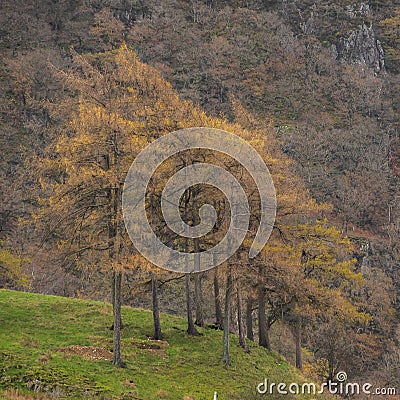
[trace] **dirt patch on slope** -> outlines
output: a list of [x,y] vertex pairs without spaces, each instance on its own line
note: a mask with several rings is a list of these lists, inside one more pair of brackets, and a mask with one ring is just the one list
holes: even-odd
[[94,360],[113,360],[113,353],[106,349],[101,347],[89,346],[72,345],[65,348],[61,348],[57,351],[72,355],[82,355],[85,359]]

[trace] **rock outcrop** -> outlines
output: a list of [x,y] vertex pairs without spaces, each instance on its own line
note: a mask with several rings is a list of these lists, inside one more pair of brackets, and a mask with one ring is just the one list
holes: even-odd
[[360,64],[364,64],[368,67],[374,69],[375,72],[380,72],[385,70],[384,61],[384,51],[380,42],[376,37],[375,33],[372,27],[364,24],[358,29],[350,32],[349,36],[341,38],[336,47],[336,58],[339,60],[351,63]]

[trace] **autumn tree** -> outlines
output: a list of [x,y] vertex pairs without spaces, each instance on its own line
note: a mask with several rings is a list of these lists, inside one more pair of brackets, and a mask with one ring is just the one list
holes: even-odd
[[27,289],[30,284],[29,276],[24,272],[23,266],[27,261],[20,256],[12,254],[8,248],[4,247],[3,243],[0,243],[1,246],[0,251],[0,288],[10,288]]
[[37,216],[48,225],[48,237],[61,244],[66,263],[77,266],[82,265],[102,266],[105,270],[113,270],[114,348],[114,365],[123,366],[120,347],[121,321],[121,285],[124,271],[137,263],[137,256],[125,231],[122,215],[121,195],[126,173],[135,156],[148,142],[151,133],[157,137],[164,128],[163,117],[167,110],[159,107],[162,96],[166,105],[172,96],[176,102],[177,97],[167,90],[163,92],[164,83],[154,70],[141,64],[134,53],[123,47],[115,51],[94,56],[75,56],[72,70],[56,72],[71,92],[70,98],[64,104],[55,104],[50,107],[55,119],[65,111],[70,118],[61,120],[59,132],[54,141],[47,149],[46,157],[39,157],[36,164],[40,169],[44,188],[49,195],[43,198],[42,212]]

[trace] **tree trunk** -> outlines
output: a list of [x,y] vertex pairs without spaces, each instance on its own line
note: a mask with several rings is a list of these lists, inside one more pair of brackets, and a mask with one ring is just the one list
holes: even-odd
[[156,340],[161,340],[162,338],[161,323],[160,324],[159,307],[158,286],[158,281],[155,275],[153,273],[152,275],[152,309],[153,313],[154,331],[154,337],[152,337]]
[[[120,249],[118,243],[117,237],[118,233],[118,223],[117,216],[120,203],[121,200],[120,195],[121,193],[120,188],[108,188],[107,194],[109,201],[110,210],[108,224],[109,252],[109,259],[118,259]],[[112,273],[112,298],[113,314],[115,317],[116,309],[116,299],[119,293],[116,293],[117,283],[117,273],[113,268]],[[110,160],[113,156],[109,154],[106,158],[105,163],[105,169],[109,171],[110,165]],[[111,330],[115,330],[115,319],[110,329]],[[122,330],[122,320],[120,315],[119,326]],[[119,282],[119,288],[121,288],[121,282]]]
[[269,329],[266,316],[266,301],[265,297],[266,293],[265,291],[264,284],[260,278],[258,285],[258,314],[259,336],[259,345],[271,350],[269,338]]
[[186,287],[186,299],[187,313],[188,327],[187,332],[189,335],[193,335],[195,336],[199,335],[199,334],[193,321],[192,308],[192,304],[190,292],[190,273],[186,273],[185,285]]
[[196,317],[195,324],[199,326],[204,327],[205,326],[204,319],[203,305],[202,290],[202,274],[197,273],[194,278],[195,282],[195,307]]
[[114,337],[114,341],[113,364],[118,367],[123,368],[126,366],[122,360],[121,353],[121,292],[122,272],[116,272],[114,280]]
[[215,309],[215,318],[216,316],[215,326],[218,330],[223,328],[223,317],[221,304],[220,297],[220,291],[217,268],[214,268],[214,277],[213,281],[214,285],[214,289]]
[[[113,316],[115,312],[115,291],[116,277],[116,273],[113,269],[112,276],[112,284],[111,286],[112,290],[111,297],[113,312]],[[114,320],[113,322],[109,329],[112,330],[114,330]],[[123,326],[122,319],[121,317],[120,324],[121,329],[123,329]]]
[[[198,272],[194,274],[195,290],[195,324],[199,326],[204,327],[205,326],[204,319],[203,305],[202,290],[202,281],[203,273]],[[198,253],[200,252],[199,242],[199,238],[194,238],[194,252],[198,254],[196,254],[194,260],[195,265],[194,266],[194,271],[200,271],[200,257]]]
[[242,309],[242,298],[241,291],[240,282],[238,279],[237,284],[237,317],[238,321],[239,339],[239,345],[246,351],[248,351],[248,348],[246,344],[245,335],[245,328],[243,320]]
[[228,265],[228,273],[226,287],[225,303],[224,318],[224,324],[223,347],[223,354],[222,361],[225,366],[229,366],[231,362],[230,355],[229,328],[230,328],[230,301],[232,286],[232,280],[230,267]]
[[113,312],[113,322],[109,329],[112,330],[114,330],[114,324],[115,306],[115,287],[116,273],[113,269],[112,274],[112,281],[111,290],[112,288],[111,296],[111,300]]
[[111,299],[113,310],[114,313],[115,307],[115,285],[116,273],[113,269],[112,274],[112,284],[111,289],[112,287]]
[[300,316],[298,316],[296,320],[296,324],[294,332],[295,332],[295,336],[296,354],[296,368],[302,370],[303,366],[302,353],[301,347],[302,337],[302,320]]
[[254,341],[253,324],[253,318],[252,299],[248,297],[246,304],[246,330],[247,338],[252,341]]

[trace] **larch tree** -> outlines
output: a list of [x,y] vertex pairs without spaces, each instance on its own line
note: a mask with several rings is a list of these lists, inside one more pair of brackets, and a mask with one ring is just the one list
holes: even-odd
[[125,366],[121,356],[121,288],[124,271],[134,268],[141,262],[125,230],[122,209],[122,191],[126,174],[135,157],[150,141],[175,128],[175,122],[165,117],[171,113],[178,99],[166,82],[161,79],[155,70],[139,62],[135,53],[123,46],[115,51],[83,56],[74,54],[72,69],[55,72],[70,94],[63,103],[48,104],[55,126],[54,140],[47,148],[44,156],[39,156],[34,164],[39,170],[38,178],[42,183],[45,195],[41,198],[42,208],[36,215],[36,222],[47,225],[47,238],[58,243],[65,263],[77,267],[84,265],[112,271],[112,298],[114,314],[114,364],[119,367]]
[[[339,231],[320,218],[332,208],[326,204],[317,204],[311,197],[303,182],[291,172],[291,163],[280,151],[275,140],[268,135],[268,127],[264,126],[247,112],[239,102],[234,99],[233,106],[237,121],[252,131],[252,137],[248,139],[263,157],[270,169],[277,192],[277,212],[274,230],[268,242],[258,257],[253,260],[243,261],[241,266],[246,272],[241,280],[249,295],[247,311],[247,329],[249,336],[253,337],[252,327],[253,311],[252,302],[257,298],[258,334],[259,344],[269,349],[271,348],[269,333],[271,326],[280,318],[292,325],[296,352],[296,366],[302,368],[301,348],[302,344],[303,326],[311,320],[316,320],[319,315],[331,315],[340,313],[343,317],[343,321],[366,321],[370,317],[362,312],[358,312],[359,306],[350,297],[348,292],[359,290],[362,285],[361,275],[355,272],[355,262],[353,258],[353,249],[349,240],[343,237]],[[263,136],[259,134],[261,130],[265,132]]]

